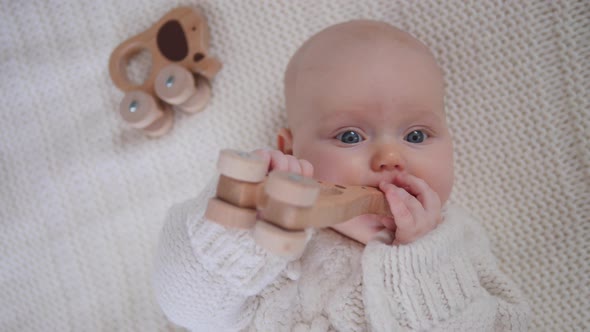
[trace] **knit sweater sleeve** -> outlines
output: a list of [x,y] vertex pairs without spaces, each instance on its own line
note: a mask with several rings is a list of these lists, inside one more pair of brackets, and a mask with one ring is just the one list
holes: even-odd
[[215,182],[212,182],[199,197],[172,208],[162,230],[158,250],[156,255],[153,281],[156,298],[167,317],[176,324],[194,330],[241,330],[248,325],[257,306],[257,294],[276,279],[289,263],[287,259],[269,254],[255,243],[247,230],[229,229],[203,218],[208,199],[214,196]]
[[445,213],[445,220],[439,227],[423,238],[409,245],[392,246],[376,240],[369,243],[363,254],[363,297],[368,324],[373,331],[400,330],[433,330],[478,331],[500,330],[505,331],[526,331],[529,321],[530,311],[525,299],[519,290],[499,269],[491,252],[490,245],[482,226],[458,208],[449,208]]

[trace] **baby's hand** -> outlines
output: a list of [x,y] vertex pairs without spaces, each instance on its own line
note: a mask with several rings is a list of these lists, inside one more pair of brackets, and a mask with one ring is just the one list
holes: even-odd
[[291,155],[287,155],[282,152],[278,150],[272,150],[260,149],[253,152],[267,162],[268,166],[268,172],[275,170],[285,171],[299,174],[308,177],[312,177],[314,172],[312,164],[306,160],[298,159]]
[[441,202],[438,195],[424,180],[409,174],[404,173],[397,176],[392,183],[382,182],[378,187],[384,192],[394,219],[396,227],[395,236],[393,243],[394,245],[411,243],[431,231],[442,221],[441,210]]

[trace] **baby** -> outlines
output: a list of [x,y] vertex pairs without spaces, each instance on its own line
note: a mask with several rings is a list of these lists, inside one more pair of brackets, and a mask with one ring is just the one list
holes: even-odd
[[379,187],[385,194],[393,217],[362,215],[327,229],[313,230],[302,256],[286,258],[274,255],[257,246],[248,231],[225,228],[202,217],[208,200],[215,193],[212,185],[200,197],[173,209],[163,230],[154,278],[157,299],[169,319],[192,330],[304,331],[491,330],[527,330],[529,309],[519,290],[497,267],[483,228],[459,208],[447,204],[453,183],[453,146],[444,111],[444,84],[442,72],[427,47],[410,35],[386,23],[358,19],[328,27],[307,40],[291,59],[285,74],[285,99],[289,126],[278,133],[278,150],[256,150],[257,154],[267,162],[270,170],[285,170],[340,184]]

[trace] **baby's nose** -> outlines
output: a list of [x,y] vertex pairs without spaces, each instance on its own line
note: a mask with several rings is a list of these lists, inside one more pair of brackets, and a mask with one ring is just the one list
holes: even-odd
[[405,169],[405,163],[403,157],[400,152],[397,148],[390,146],[378,148],[372,158],[371,162],[371,166],[372,170],[376,172],[385,171],[395,171],[393,170],[402,171]]

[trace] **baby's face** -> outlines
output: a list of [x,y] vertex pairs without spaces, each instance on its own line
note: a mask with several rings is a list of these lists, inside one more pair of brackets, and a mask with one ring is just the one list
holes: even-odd
[[[439,69],[431,56],[425,52],[409,47],[384,44],[369,52],[362,48],[349,48],[345,55],[334,57],[298,74],[296,90],[289,104],[297,110],[289,110],[289,119],[291,126],[293,155],[313,163],[315,179],[349,185],[365,185],[377,187],[381,181],[391,181],[399,173],[406,172],[422,179],[437,193],[444,205],[450,194],[453,182],[453,153],[451,137],[446,123],[444,111],[444,83]],[[378,217],[365,215],[335,226],[336,230],[363,243],[384,227]]]

